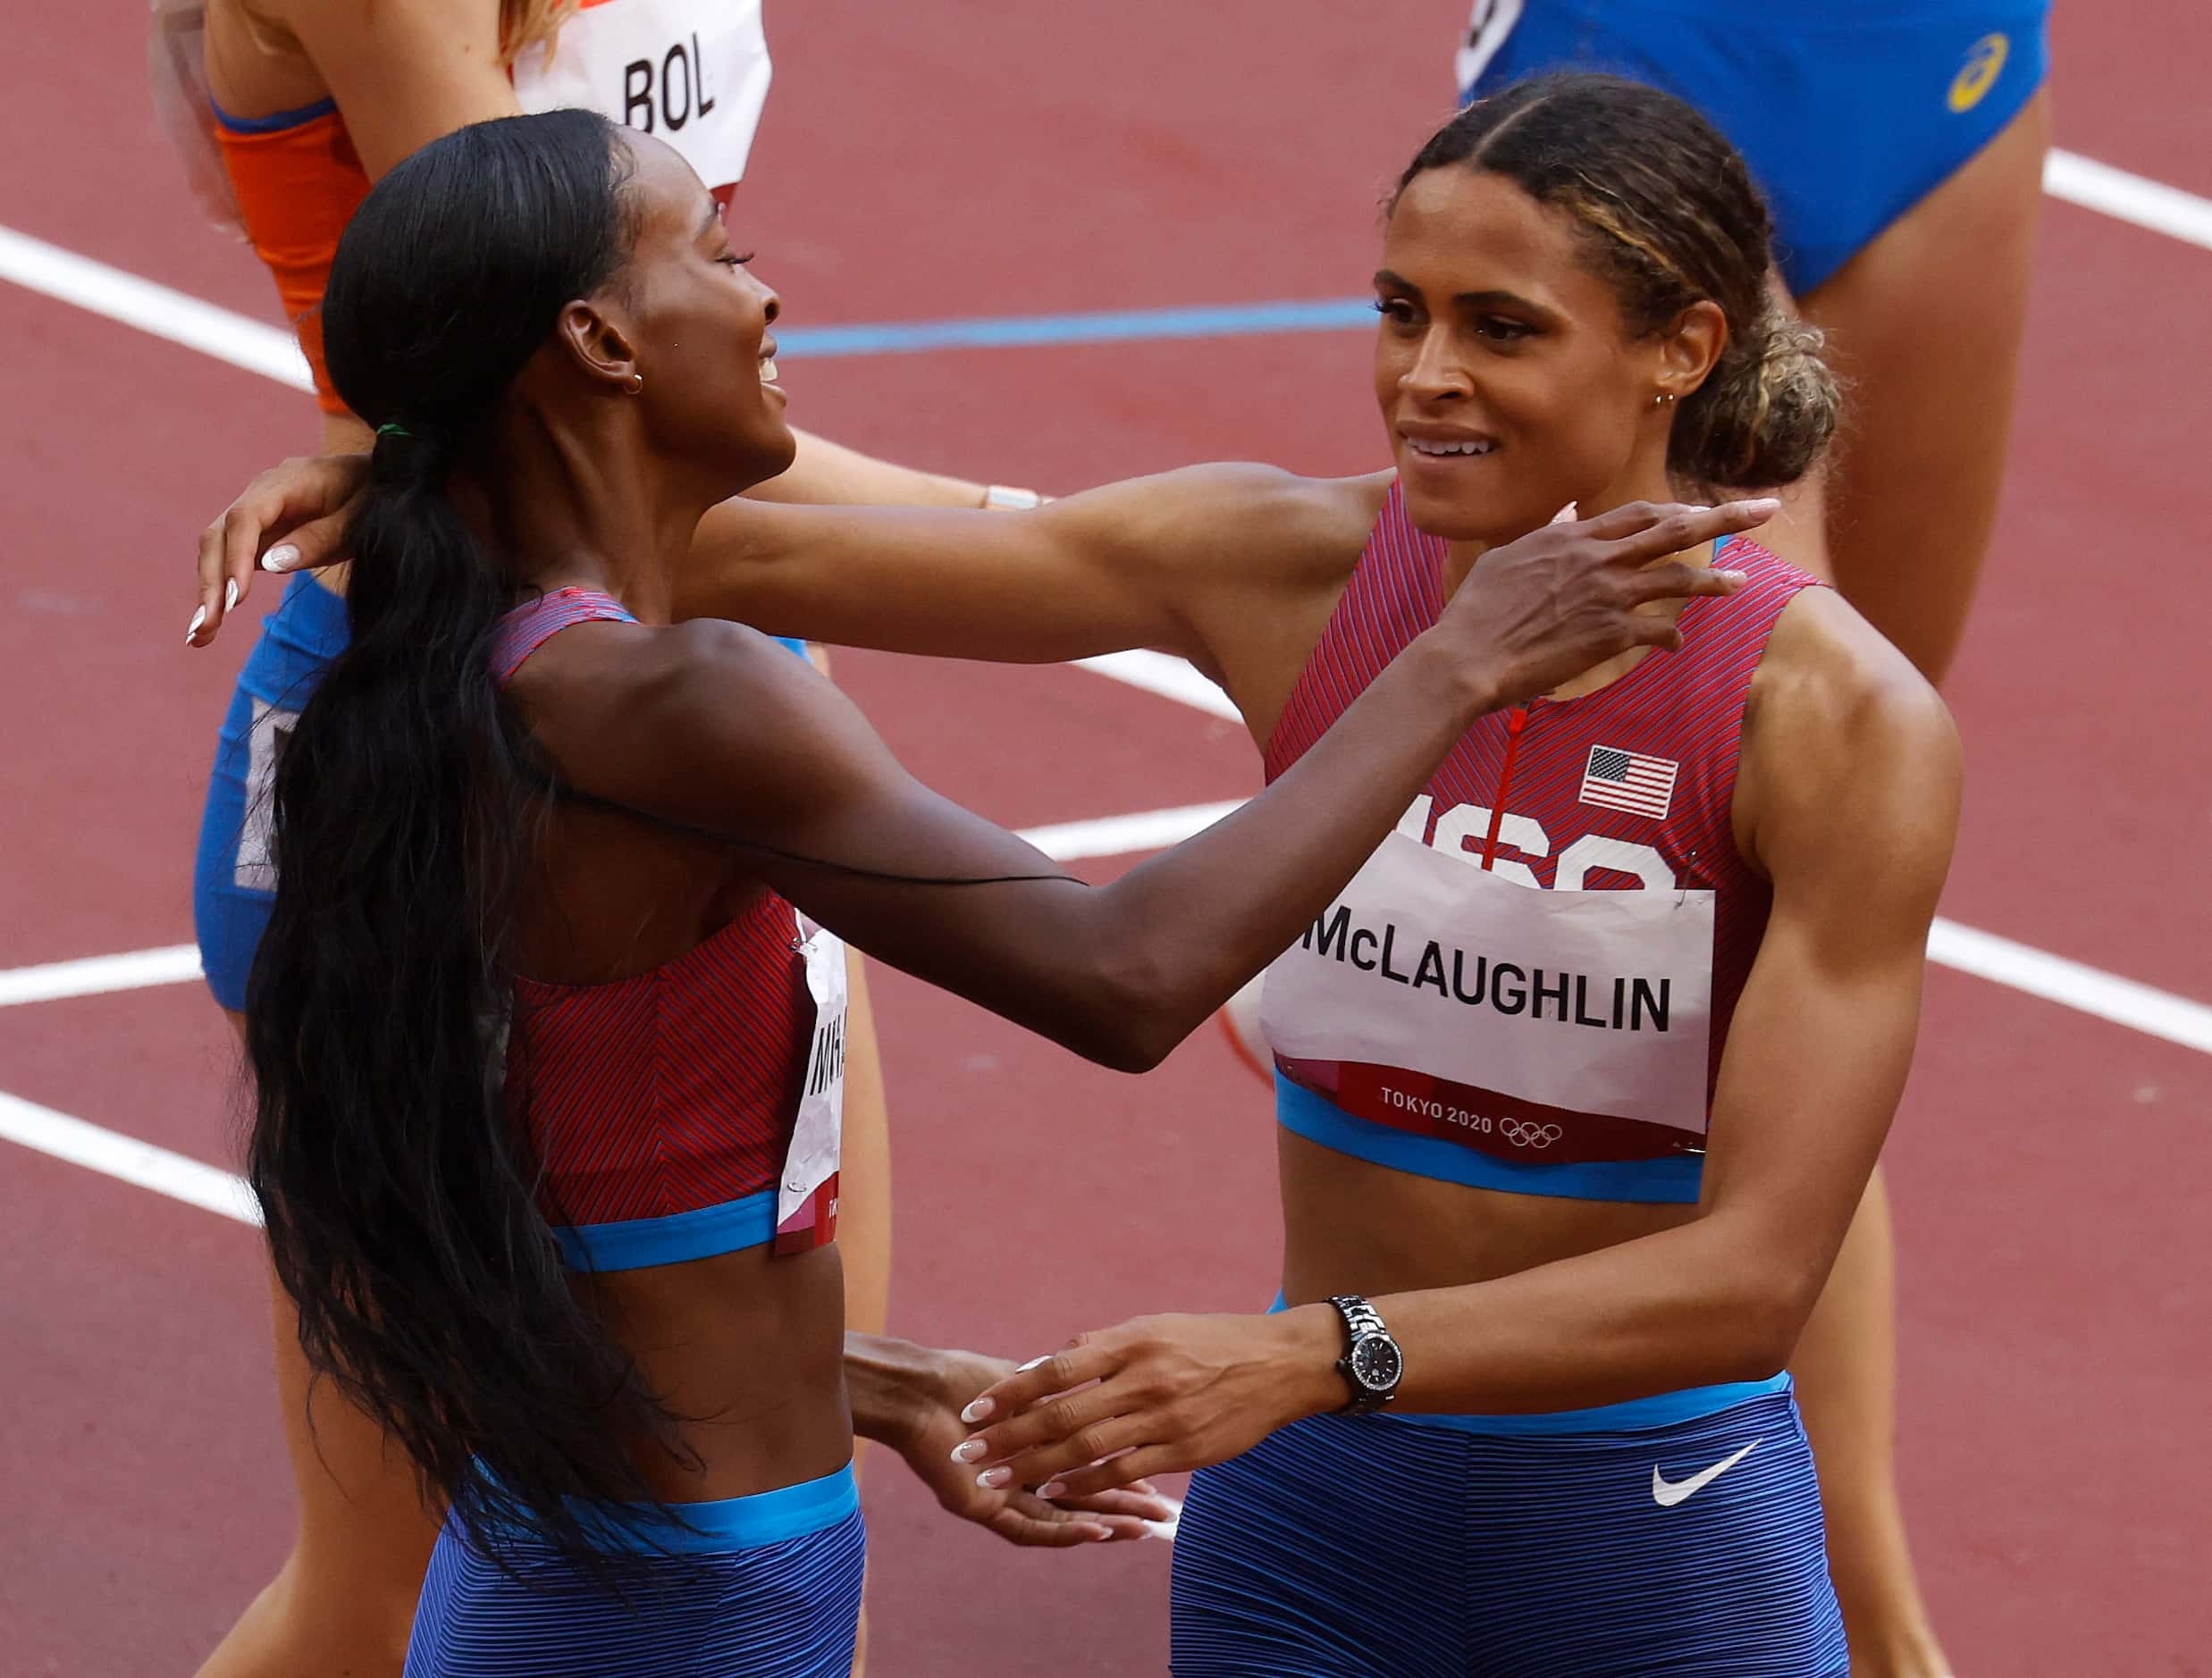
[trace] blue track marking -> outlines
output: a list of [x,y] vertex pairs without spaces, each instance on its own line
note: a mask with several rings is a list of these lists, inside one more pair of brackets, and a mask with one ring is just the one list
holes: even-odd
[[1362,298],[1310,300],[805,328],[796,327],[777,331],[779,351],[803,357],[847,357],[980,348],[1009,348],[1355,330],[1373,323],[1373,306]]

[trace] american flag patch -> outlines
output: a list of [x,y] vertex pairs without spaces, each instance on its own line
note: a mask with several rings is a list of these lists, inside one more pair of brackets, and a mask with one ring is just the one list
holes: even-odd
[[1579,793],[1579,801],[1662,820],[1670,810],[1671,797],[1679,767],[1676,761],[1603,746],[1593,746]]

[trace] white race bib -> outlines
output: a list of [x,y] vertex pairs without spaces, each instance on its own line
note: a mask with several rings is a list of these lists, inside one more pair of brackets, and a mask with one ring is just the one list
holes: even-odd
[[799,918],[797,925],[808,988],[814,1006],[813,1031],[803,1089],[791,1142],[778,1184],[778,1232],[775,1245],[778,1254],[809,1250],[835,1239],[840,1159],[848,994],[846,948],[836,935]]
[[741,180],[772,75],[757,0],[585,0],[560,28],[552,46],[536,45],[517,56],[512,71],[516,93],[526,112],[584,107],[664,140],[683,155],[705,184],[719,191]]
[[1356,1116],[1510,1157],[1555,1161],[1653,1157],[1701,1148],[1705,1132],[1715,898],[1706,890],[1551,891],[1518,885],[1399,833],[1391,835],[1305,937],[1269,968],[1263,1006],[1264,1033],[1291,1075]]

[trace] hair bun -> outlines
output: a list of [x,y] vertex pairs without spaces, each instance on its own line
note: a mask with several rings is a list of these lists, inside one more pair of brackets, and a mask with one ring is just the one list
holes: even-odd
[[1820,329],[1770,306],[1743,338],[1732,339],[1703,387],[1681,402],[1670,444],[1670,469],[1699,483],[1736,488],[1773,488],[1797,481],[1816,463],[1835,433],[1841,408],[1840,383],[1822,356],[1824,338]]

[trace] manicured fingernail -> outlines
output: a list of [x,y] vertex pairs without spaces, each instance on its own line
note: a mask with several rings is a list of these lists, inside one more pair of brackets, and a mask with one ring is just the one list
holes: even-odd
[[1015,1373],[1027,1372],[1040,1366],[1048,1361],[1049,1354],[1034,1358],[1018,1366]]
[[953,1461],[966,1464],[981,1460],[986,1454],[985,1443],[979,1439],[969,1439],[954,1447],[950,1455]]
[[1001,1466],[984,1471],[977,1476],[977,1485],[988,1489],[1000,1489],[1011,1482],[1013,1471],[1009,1468]]
[[1055,1480],[1039,1488],[1037,1495],[1040,1498],[1048,1500],[1060,1497],[1065,1494],[1067,1489],[1063,1482]]
[[281,544],[269,550],[261,561],[261,567],[268,572],[280,573],[287,571],[299,562],[300,551],[292,544]]
[[995,1412],[995,1402],[987,1398],[978,1398],[968,1405],[961,1413],[961,1421],[972,1424],[988,1419]]
[[238,581],[234,578],[226,582],[224,603],[224,609],[226,613],[234,608],[238,600],[240,590]]
[[1722,577],[1739,583],[1749,581],[1748,573],[1734,570],[1721,570],[1717,574]]
[[1093,1541],[1109,1541],[1115,1536],[1112,1529],[1101,1528],[1094,1531]]
[[192,641],[207,617],[207,608],[203,605],[196,610],[188,626],[187,638],[188,644]]

